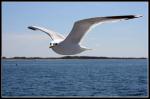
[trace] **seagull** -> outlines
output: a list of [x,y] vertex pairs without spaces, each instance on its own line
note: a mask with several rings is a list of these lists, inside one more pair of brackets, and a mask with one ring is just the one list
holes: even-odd
[[86,33],[91,29],[92,29],[93,26],[105,23],[114,22],[125,20],[126,20],[142,17],[141,15],[123,15],[121,16],[114,16],[98,17],[90,18],[76,21],[74,24],[74,25],[71,31],[67,37],[66,38],[60,34],[56,32],[52,31],[42,27],[34,26],[28,26],[29,29],[34,30],[38,30],[43,32],[47,34],[52,40],[50,43],[49,49],[50,48],[57,53],[63,55],[73,55],[78,54],[82,52],[88,50],[92,50],[90,49],[85,47],[80,44],[81,39],[82,39],[85,34]]

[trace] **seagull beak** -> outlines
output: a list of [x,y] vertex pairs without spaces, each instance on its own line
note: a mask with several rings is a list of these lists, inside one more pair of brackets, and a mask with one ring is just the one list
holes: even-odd
[[52,46],[49,46],[49,48],[52,48]]

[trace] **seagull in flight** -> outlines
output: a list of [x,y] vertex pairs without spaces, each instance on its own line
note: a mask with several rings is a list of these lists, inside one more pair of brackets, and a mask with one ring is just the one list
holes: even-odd
[[42,27],[34,26],[29,26],[28,28],[32,30],[38,30],[43,32],[47,34],[52,40],[52,42],[50,42],[50,44],[49,48],[50,48],[57,53],[63,55],[73,55],[78,54],[84,51],[89,50],[91,50],[85,47],[80,45],[80,42],[86,32],[87,33],[93,26],[105,23],[113,22],[117,22],[119,21],[132,19],[142,17],[141,15],[123,15],[121,16],[114,16],[98,17],[90,18],[76,21],[74,24],[74,25],[71,31],[67,37],[65,37],[60,34],[55,32]]

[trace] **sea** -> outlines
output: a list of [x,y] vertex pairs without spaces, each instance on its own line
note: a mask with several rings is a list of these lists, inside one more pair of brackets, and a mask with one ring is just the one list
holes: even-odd
[[148,96],[148,69],[148,59],[2,59],[1,68],[1,93],[2,97],[144,97]]

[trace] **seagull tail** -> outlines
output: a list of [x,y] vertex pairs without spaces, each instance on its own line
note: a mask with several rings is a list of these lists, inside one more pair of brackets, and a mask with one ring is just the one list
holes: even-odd
[[84,50],[92,50],[94,49],[83,47],[81,48]]

